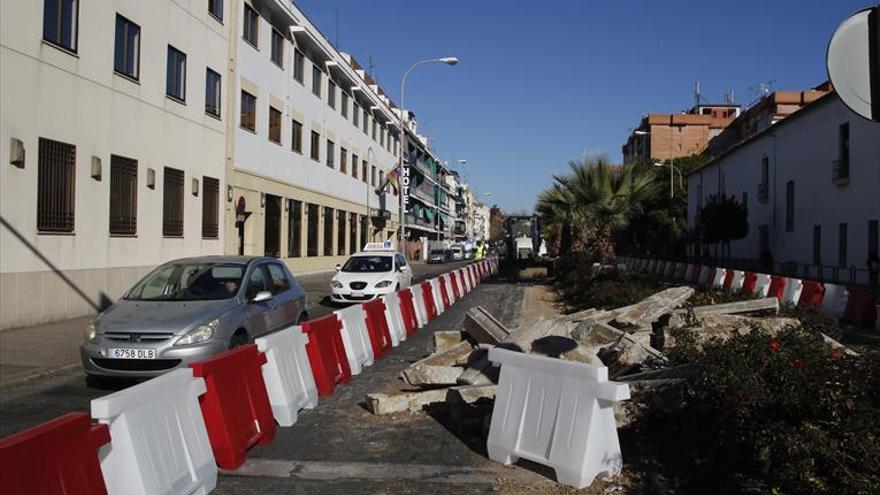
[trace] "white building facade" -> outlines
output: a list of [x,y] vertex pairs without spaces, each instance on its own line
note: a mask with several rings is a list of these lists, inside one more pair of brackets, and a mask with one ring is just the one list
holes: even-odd
[[0,329],[89,314],[119,296],[152,267],[171,258],[223,252],[222,198],[226,187],[224,164],[226,120],[217,100],[228,69],[227,27],[210,12],[206,2],[147,1],[3,0],[0,9],[0,95],[0,153],[5,159],[0,171],[0,302]]
[[[232,57],[237,63],[230,70],[230,108],[235,108],[230,132],[235,134],[228,151],[230,193],[227,204],[227,252],[281,257],[295,273],[329,270],[370,241],[396,238],[399,198],[392,186],[376,192],[398,163],[399,134],[392,102],[350,56],[337,51],[312,23],[290,2],[275,0],[229,0],[236,29]],[[247,214],[242,226],[239,213]]]
[[[803,277],[866,284],[872,279],[867,264],[878,256],[878,222],[880,218],[880,125],[857,116],[844,106],[835,93],[830,93],[727,151],[688,177],[688,226],[693,230],[700,210],[710,194],[732,196],[747,205],[749,228],[748,237],[731,243],[730,256],[745,265],[760,266],[759,260],[763,260],[763,270],[772,261],[772,271],[792,273]],[[695,256],[714,254],[712,247],[692,244],[689,253]]]

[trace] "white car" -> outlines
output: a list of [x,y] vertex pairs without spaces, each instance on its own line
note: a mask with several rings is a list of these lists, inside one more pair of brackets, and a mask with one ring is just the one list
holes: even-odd
[[389,250],[366,250],[352,255],[342,266],[338,267],[337,272],[330,281],[331,301],[344,303],[368,301],[380,296],[406,288],[412,284],[413,276],[412,270],[402,254]]

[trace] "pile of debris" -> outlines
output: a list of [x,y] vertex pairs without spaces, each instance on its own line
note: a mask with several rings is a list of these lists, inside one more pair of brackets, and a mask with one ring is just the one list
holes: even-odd
[[[367,394],[367,407],[375,414],[415,412],[430,404],[446,402],[454,416],[464,406],[471,409],[484,404],[490,413],[500,370],[487,361],[488,349],[496,346],[599,366],[608,366],[610,379],[629,382],[634,392],[681,380],[685,370],[669,367],[664,351],[675,346],[673,330],[687,326],[691,328],[699,344],[713,338],[722,339],[758,328],[773,334],[801,325],[797,319],[778,317],[779,303],[776,298],[757,299],[689,308],[688,300],[694,293],[694,288],[683,286],[665,289],[635,304],[610,310],[591,309],[552,318],[536,318],[513,329],[507,328],[482,307],[473,307],[466,315],[463,331],[439,331],[434,333],[432,354],[408,367],[400,376],[406,387],[393,392]],[[851,352],[840,344],[826,337],[829,344]],[[624,413],[618,416],[619,426],[627,422]]]

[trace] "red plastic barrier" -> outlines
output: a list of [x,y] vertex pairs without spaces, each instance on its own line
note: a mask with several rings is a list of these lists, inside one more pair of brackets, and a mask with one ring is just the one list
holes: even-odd
[[389,329],[385,315],[385,303],[380,299],[375,299],[362,305],[366,313],[366,323],[375,359],[379,359],[383,353],[392,350],[392,341]]
[[470,277],[470,279],[472,283],[472,287],[476,287],[478,285],[479,281],[478,277],[476,276],[476,272],[473,265],[469,265],[468,268],[468,273]]
[[443,307],[447,309],[451,307],[450,299],[446,282],[446,277],[442,276],[438,277],[440,288],[440,293],[443,305]]
[[107,491],[98,456],[99,447],[110,442],[109,426],[105,425],[92,425],[89,413],[75,412],[64,415],[24,431],[0,439],[0,486],[5,495],[55,495],[106,495]]
[[811,307],[818,307],[821,305],[825,290],[824,284],[820,282],[808,281],[803,281],[803,287],[797,305],[798,308]]
[[480,269],[483,280],[484,279],[488,278],[489,275],[488,270],[487,263],[485,260],[480,263]]
[[850,288],[850,292],[846,307],[843,316],[843,320],[854,323],[872,325],[875,323],[877,316],[876,314],[877,294],[869,290]]
[[756,286],[757,278],[757,274],[753,272],[746,272],[744,276],[742,289],[742,293],[748,295],[754,294]]
[[418,320],[413,300],[412,292],[407,288],[397,292],[400,303],[400,308],[407,336],[415,334],[419,327]]
[[248,344],[225,352],[204,361],[191,364],[195,377],[204,377],[208,391],[199,398],[200,405],[217,466],[226,469],[237,469],[244,461],[247,450],[257,444],[269,444],[275,437],[275,423],[261,369],[267,360],[264,354],[258,351],[256,345]]
[[451,283],[453,295],[456,301],[461,300],[461,291],[459,287],[458,280],[459,275],[460,277],[460,272],[449,272],[449,279]]
[[309,341],[306,348],[317,390],[320,396],[332,395],[337,384],[350,382],[351,372],[341,335],[342,325],[334,313],[330,315],[303,323],[301,328],[303,332],[308,335]]
[[433,295],[433,289],[431,283],[426,281],[421,284],[423,298],[425,305],[428,317],[428,322],[436,318],[438,314],[436,306]]
[[787,282],[787,278],[782,276],[771,276],[767,297],[775,297],[781,302],[783,299],[785,289]]
[[730,293],[735,271],[731,269],[728,269],[725,274],[722,287],[724,292]]

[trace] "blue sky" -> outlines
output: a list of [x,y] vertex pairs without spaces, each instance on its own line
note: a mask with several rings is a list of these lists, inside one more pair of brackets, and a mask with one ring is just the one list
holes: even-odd
[[376,78],[384,89],[397,101],[401,74],[413,61],[455,54],[462,61],[455,67],[435,63],[418,68],[407,80],[406,106],[414,111],[441,159],[466,158],[469,162],[461,169],[486,202],[499,204],[506,211],[532,210],[537,193],[552,182],[552,174],[565,171],[569,160],[581,158],[584,153],[608,153],[615,162],[621,159],[620,147],[643,113],[682,111],[693,103],[693,84],[699,79],[705,99],[721,102],[725,90],[732,89],[739,103],[748,104],[756,95],[749,89],[769,80],[780,90],[807,89],[827,79],[824,60],[827,43],[837,25],[851,13],[870,4],[866,0],[741,1],[608,1],[545,0],[538,2],[490,0],[294,0],[331,40],[336,40],[337,10],[339,46],[366,66],[371,54]]

